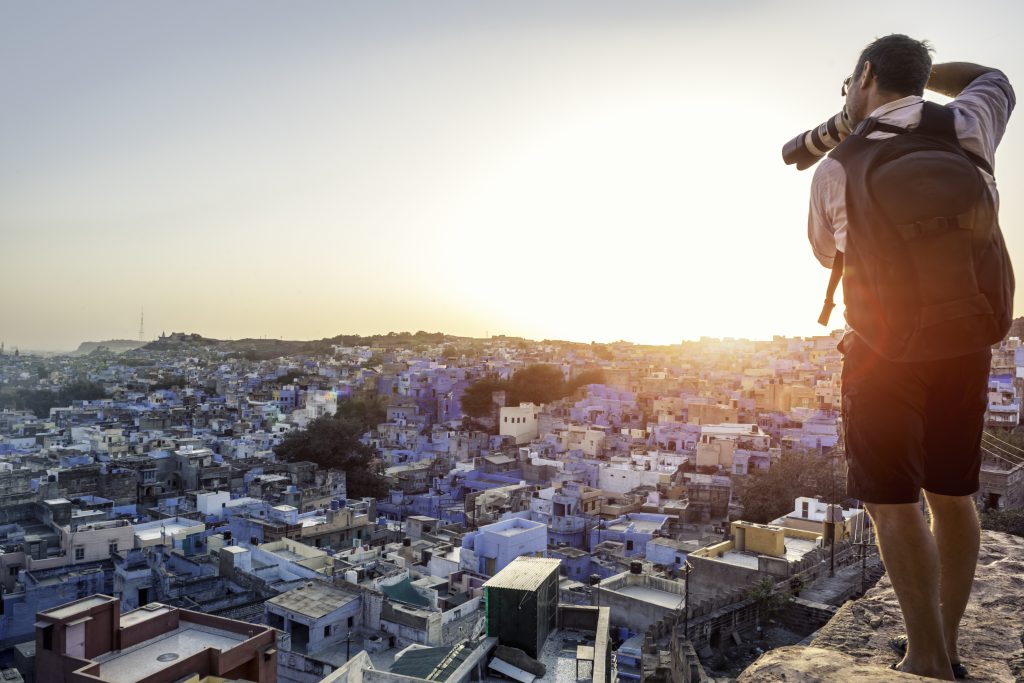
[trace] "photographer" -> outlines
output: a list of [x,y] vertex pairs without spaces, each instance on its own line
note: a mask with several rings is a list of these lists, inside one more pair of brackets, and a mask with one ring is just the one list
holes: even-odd
[[[968,676],[957,649],[959,624],[969,598],[981,540],[973,494],[977,493],[992,344],[1005,334],[1012,311],[1013,278],[997,221],[998,199],[993,158],[1015,103],[1014,92],[1003,72],[969,63],[932,64],[928,44],[902,35],[888,35],[866,46],[842,87],[850,133],[817,168],[812,183],[808,230],[815,257],[843,279],[849,329],[839,347],[843,354],[842,399],[850,495],[862,500],[876,527],[880,552],[904,616],[906,635],[892,639],[891,646],[905,656],[892,668],[946,680]],[[924,88],[955,98],[945,107],[923,102]],[[963,197],[969,173],[975,176],[983,201]],[[930,511],[930,527],[919,505],[922,489]]]

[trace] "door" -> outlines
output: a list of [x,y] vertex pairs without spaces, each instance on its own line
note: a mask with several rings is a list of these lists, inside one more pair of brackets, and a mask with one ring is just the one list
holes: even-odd
[[85,659],[85,621],[67,626],[65,631],[66,645],[65,655],[81,659]]

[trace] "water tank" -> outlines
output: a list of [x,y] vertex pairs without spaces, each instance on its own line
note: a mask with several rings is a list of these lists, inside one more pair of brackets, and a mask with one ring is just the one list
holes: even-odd
[[334,511],[336,511],[340,509],[339,505],[338,500],[335,499],[330,501],[330,509]]
[[405,537],[402,541],[402,545],[406,547],[410,547],[411,545],[411,538]]
[[638,561],[630,562],[630,573],[638,575],[642,573],[642,563]]
[[355,584],[358,583],[358,573],[354,570],[347,570],[344,574],[344,578],[347,582]]

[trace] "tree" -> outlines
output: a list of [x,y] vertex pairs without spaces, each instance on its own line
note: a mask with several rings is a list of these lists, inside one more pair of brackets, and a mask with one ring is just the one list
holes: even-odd
[[93,400],[107,397],[106,391],[102,384],[84,380],[78,380],[56,391],[40,390],[18,389],[13,398],[13,404],[32,411],[38,418],[48,418],[51,407],[66,406],[77,400]]
[[582,386],[601,383],[605,380],[603,370],[599,369],[586,370],[566,384],[561,369],[554,365],[538,364],[523,368],[516,372],[510,381],[487,378],[482,379],[470,385],[463,393],[461,400],[463,412],[471,417],[478,418],[490,416],[493,410],[492,394],[496,391],[507,391],[507,405],[514,406],[524,402],[539,404],[546,404],[571,395]]
[[335,417],[340,420],[352,422],[359,427],[361,433],[367,432],[386,420],[386,409],[379,398],[365,400],[361,399],[350,399],[339,403]]
[[1018,509],[1013,509],[1009,510],[994,510],[981,514],[981,527],[987,530],[1003,532],[1024,537],[1024,510]]
[[812,497],[821,495],[823,499],[838,503],[846,498],[846,482],[845,462],[840,457],[833,468],[833,457],[804,452],[794,452],[783,455],[780,461],[766,470],[754,470],[740,486],[739,496],[744,508],[743,518],[747,521],[765,523],[782,516],[793,509],[794,499],[803,496]]
[[524,402],[531,402],[537,404],[546,404],[566,396],[564,378],[561,370],[557,366],[537,364],[521,369],[514,374],[510,384],[509,405],[517,405]]
[[[311,421],[305,429],[288,433],[274,449],[276,456],[285,461],[310,461],[325,469],[337,469],[345,472],[348,495],[355,498],[368,497],[380,498],[386,494],[387,488],[383,475],[381,463],[374,448],[360,442],[360,438],[365,431],[363,418],[348,413],[334,416],[326,415]],[[358,412],[356,407],[344,412]],[[342,412],[343,403],[338,409]]]
[[460,400],[463,412],[470,417],[481,418],[491,416],[494,407],[492,395],[495,391],[507,391],[509,387],[507,382],[491,378],[485,378],[472,384],[464,390]]
[[571,395],[576,392],[579,388],[592,384],[602,384],[606,381],[603,369],[590,369],[584,371],[569,381],[566,385],[566,395]]

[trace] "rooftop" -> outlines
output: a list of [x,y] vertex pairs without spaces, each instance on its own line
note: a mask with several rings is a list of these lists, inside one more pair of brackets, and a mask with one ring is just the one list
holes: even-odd
[[[797,562],[807,553],[818,547],[817,543],[811,540],[786,537],[785,542],[785,559],[789,562]],[[758,569],[758,558],[762,553],[731,551],[726,551],[718,559],[728,563],[753,569]]]
[[653,604],[670,609],[680,609],[684,602],[684,597],[680,595],[663,591],[646,586],[638,585],[629,585],[615,590],[616,593],[630,597],[634,599]]
[[111,652],[97,657],[93,660],[100,664],[100,678],[111,683],[134,683],[208,648],[212,648],[222,651],[228,650],[246,639],[245,635],[188,622],[182,622],[178,628],[124,650]]
[[391,673],[434,681],[445,681],[459,668],[472,652],[473,648],[467,641],[451,646],[420,648],[410,648],[404,651],[391,667]]
[[265,603],[316,619],[323,617],[337,609],[356,600],[357,596],[321,583],[311,582],[270,599]]
[[53,609],[42,612],[40,614],[59,620],[65,619],[97,606],[112,602],[115,598],[108,596],[98,594],[74,602],[63,605]]
[[484,588],[492,588],[528,591],[535,590],[553,574],[557,574],[560,566],[560,560],[547,558],[529,557],[518,557],[484,584]]
[[[594,633],[560,629],[550,633],[539,654],[538,660],[546,667],[546,674],[541,678],[535,679],[534,683],[574,683],[591,680],[592,672],[592,663],[581,660],[578,665],[580,677],[577,679],[577,647],[582,646],[594,646]],[[489,671],[484,680],[504,683],[508,683],[508,678],[498,678]]]

